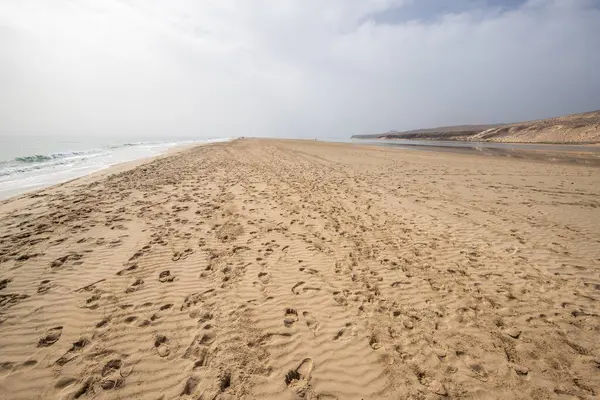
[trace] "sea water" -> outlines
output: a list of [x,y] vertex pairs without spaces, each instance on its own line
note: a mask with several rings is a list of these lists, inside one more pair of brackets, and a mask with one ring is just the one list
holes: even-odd
[[55,184],[86,175],[109,167],[115,164],[160,155],[173,148],[179,146],[230,140],[230,138],[197,138],[191,137],[160,139],[153,138],[149,139],[88,138],[22,137],[0,136],[0,199],[8,198],[15,195]]

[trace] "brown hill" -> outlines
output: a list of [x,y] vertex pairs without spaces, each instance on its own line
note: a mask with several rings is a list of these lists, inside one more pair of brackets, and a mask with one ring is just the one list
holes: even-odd
[[469,125],[442,127],[429,129],[423,129],[400,132],[395,131],[372,135],[356,135],[352,138],[371,139],[416,139],[480,141],[526,143],[600,143],[600,111],[589,112],[564,116],[555,118],[507,124],[485,125]]

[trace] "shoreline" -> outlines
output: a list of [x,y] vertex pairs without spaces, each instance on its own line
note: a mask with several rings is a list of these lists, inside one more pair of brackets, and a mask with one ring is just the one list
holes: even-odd
[[512,123],[473,125],[460,125],[401,131],[392,131],[375,134],[359,135],[354,135],[353,138],[358,139],[419,140],[446,140],[491,143],[527,143],[536,144],[549,143],[565,145],[570,144],[586,144],[591,143],[600,144],[600,111],[591,111],[550,118]]
[[[134,168],[146,162],[150,162],[154,159],[174,154],[199,146],[208,145],[214,143],[219,143],[223,141],[215,142],[200,142],[193,144],[184,144],[172,147],[160,154],[142,157],[134,160],[119,162],[107,166],[99,170],[94,171],[62,181],[28,189],[23,190],[18,189],[14,190],[14,194],[10,194],[6,197],[0,197],[0,206],[7,201],[19,198],[24,195],[32,195],[42,191],[50,189],[81,180],[89,179],[98,179],[107,174],[118,172],[124,169]],[[236,138],[228,140],[224,140],[224,142],[234,140]]]
[[[470,147],[428,145],[424,146],[418,144],[402,145],[402,141],[413,142],[421,142],[410,139],[380,139],[398,142],[399,146],[395,149],[401,150],[414,149],[421,151],[447,153],[470,156],[504,157],[514,160],[548,163],[561,163],[594,167],[600,166],[600,155],[595,156],[596,150],[592,144],[586,146],[594,149],[590,154],[560,149],[554,151],[534,149],[508,149],[504,152],[502,147],[485,149],[477,149]],[[120,162],[90,173],[60,182],[24,191],[20,191],[7,197],[0,198],[0,207],[14,200],[18,200],[24,197],[34,196],[46,190],[51,190],[72,184],[85,183],[100,179],[108,175],[135,168],[149,162],[189,150],[196,147],[236,141],[237,140],[273,140],[311,142],[316,139],[231,138],[233,139],[176,146],[160,154],[129,161]],[[365,143],[316,140],[321,143],[332,144],[347,144],[361,146],[387,146],[378,140],[356,139]],[[534,148],[538,143],[491,143],[503,145],[530,145]],[[434,139],[425,139],[425,141],[436,142],[444,142]],[[478,142],[466,141],[470,143],[490,143],[488,142]],[[390,143],[390,148],[394,148],[394,143]],[[542,144],[546,146],[555,146],[553,145]],[[596,146],[600,149],[600,143]]]
[[[484,151],[474,151],[473,147],[443,146],[430,145],[424,146],[416,145],[401,145],[403,141],[412,142],[421,142],[408,139],[380,139],[398,142],[398,149],[416,149],[420,151],[450,153],[461,155],[501,157],[507,157],[513,160],[526,160],[535,162],[562,163],[595,167],[600,166],[600,156],[585,153],[567,154],[572,152],[561,149],[551,152],[547,150],[528,149],[524,152],[519,149],[510,149],[504,152],[499,148],[490,147],[488,152]],[[19,192],[7,197],[0,198],[0,207],[8,202],[56,188],[66,185],[89,182],[99,179],[107,175],[134,168],[157,159],[189,150],[199,146],[206,146],[218,143],[230,142],[238,140],[272,140],[268,138],[234,138],[227,140],[183,145],[174,147],[161,154],[141,158],[134,160],[116,163],[100,170],[91,172],[81,176],[41,187]],[[356,139],[364,143],[353,142],[317,141],[323,143],[336,143],[363,146],[380,146],[385,145],[378,140]],[[274,140],[311,142],[315,139],[272,139]],[[518,145],[530,145],[535,148],[537,143],[514,143]],[[513,143],[493,143],[491,144],[509,145]],[[431,142],[441,142],[434,139],[425,139]],[[596,145],[588,145],[591,149]],[[467,142],[472,143],[481,143],[479,142]],[[596,152],[595,147],[592,153]],[[394,147],[392,143],[390,147]]]
[[467,392],[478,398],[516,398],[551,397],[558,392],[584,398],[599,392],[597,335],[600,311],[598,264],[600,257],[600,192],[596,167],[526,160],[436,152],[417,152],[377,146],[304,140],[240,139],[196,146],[74,180],[0,202],[0,363],[0,396],[14,399],[47,398],[189,398],[333,399],[461,397]]
[[396,139],[375,140],[355,139],[359,141],[365,140],[364,145],[381,146],[431,152],[439,152],[492,157],[504,157],[514,159],[523,159],[540,162],[561,163],[592,166],[596,167],[600,166],[600,146],[591,145],[587,146],[577,145],[564,146],[560,145],[536,144],[472,142],[454,141],[422,140]]
[[539,146],[574,147],[587,147],[591,148],[600,147],[600,142],[513,142],[491,141],[483,141],[464,139],[441,138],[423,137],[389,138],[385,137],[369,138],[363,138],[351,137],[351,140],[370,142],[386,141],[401,142],[438,142],[442,143],[446,142],[451,143],[457,143],[475,146],[479,145],[496,146],[504,146],[508,147],[513,146],[530,146],[532,147]]
[[559,141],[555,142],[531,141],[532,142],[524,141],[503,141],[481,140],[476,140],[456,138],[436,137],[422,137],[416,136],[414,137],[377,137],[371,138],[351,137],[351,139],[358,140],[390,140],[399,141],[412,140],[435,141],[463,142],[467,143],[482,144],[494,144],[517,145],[545,145],[568,146],[600,146],[600,142],[596,141],[582,142],[573,141],[575,142]]

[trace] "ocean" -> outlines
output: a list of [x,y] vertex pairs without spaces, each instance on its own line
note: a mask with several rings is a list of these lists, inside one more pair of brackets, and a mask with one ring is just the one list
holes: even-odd
[[98,171],[119,163],[160,155],[173,148],[179,146],[229,140],[232,138],[171,138],[162,140],[153,138],[149,139],[85,138],[28,137],[0,136],[0,199],[4,199],[12,196],[66,181]]

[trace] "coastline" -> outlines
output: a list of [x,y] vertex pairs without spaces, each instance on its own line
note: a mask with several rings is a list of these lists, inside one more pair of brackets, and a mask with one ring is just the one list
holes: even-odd
[[[456,142],[464,142],[476,144],[522,145],[528,145],[534,148],[525,152],[508,152],[504,153],[500,152],[472,152],[467,148],[463,149],[454,147],[439,149],[446,146],[435,146],[437,139],[421,139],[433,143],[431,151],[446,151],[459,154],[486,155],[497,157],[505,156],[533,161],[549,162],[560,162],[593,166],[600,166],[600,158],[594,154],[590,155],[583,153],[573,154],[566,154],[572,152],[577,153],[577,150],[569,150],[568,146],[572,149],[582,146],[590,147],[596,153],[596,148],[600,148],[600,144],[583,144],[555,143],[551,144],[539,143],[503,143],[481,142],[465,140],[449,140]],[[13,195],[6,197],[0,198],[0,207],[10,201],[19,199],[23,196],[38,194],[46,190],[50,190],[72,184],[87,183],[104,177],[111,174],[131,169],[160,158],[170,156],[200,146],[206,146],[218,143],[240,140],[240,138],[234,138],[228,140],[179,145],[167,150],[163,153],[130,161],[120,162],[94,172],[53,184],[25,191],[18,191]],[[355,145],[375,146],[377,141],[386,140],[400,144],[413,141],[409,139],[379,139],[375,140],[363,139],[354,139],[364,141],[364,143],[351,142]],[[541,150],[536,148],[539,144],[551,147]],[[303,141],[303,139],[280,139],[292,141],[298,140]],[[323,143],[345,143],[324,141]],[[429,150],[427,147],[421,150]]]
[[357,137],[353,136],[352,139],[357,140],[380,140],[401,141],[412,140],[435,141],[463,142],[477,144],[494,144],[517,145],[544,145],[569,146],[600,146],[600,142],[596,141],[584,142],[578,142],[560,141],[554,142],[550,141],[546,142],[542,141],[503,141],[477,140],[465,138],[429,137],[423,137],[419,136],[411,137],[387,137],[383,136],[379,137]]
[[1,355],[0,396],[15,398],[175,398],[261,398],[270,399],[462,397],[467,392],[478,398],[500,397],[513,398],[551,397],[558,391],[585,398],[600,391],[597,378],[598,284],[600,206],[597,167],[497,157],[438,152],[419,152],[376,146],[306,140],[238,139],[233,141],[204,144],[125,164],[0,202],[0,351]]
[[481,125],[461,125],[403,131],[392,131],[378,134],[354,135],[352,139],[423,140],[442,140],[487,143],[526,144],[548,144],[571,145],[600,144],[600,111],[591,111],[582,113],[566,115],[558,117],[523,122]]
[[40,186],[25,190],[15,189],[12,194],[9,191],[2,194],[7,196],[0,198],[0,206],[7,201],[19,198],[23,195],[30,195],[67,184],[74,182],[85,182],[89,179],[99,179],[107,174],[119,172],[125,169],[134,168],[142,164],[158,158],[178,153],[197,146],[209,145],[213,143],[218,143],[223,141],[216,141],[214,142],[201,142],[190,144],[184,144],[175,146],[158,155],[143,157],[128,161],[120,162],[107,166],[99,170],[94,171],[59,182]]
[[399,139],[387,140],[373,140],[355,139],[354,144],[364,140],[362,144],[414,150],[420,151],[454,153],[491,157],[505,157],[513,159],[526,159],[532,161],[586,165],[591,166],[600,166],[600,146],[590,145],[560,145],[538,144],[476,142],[456,141],[418,140]]

